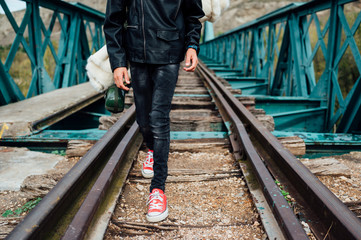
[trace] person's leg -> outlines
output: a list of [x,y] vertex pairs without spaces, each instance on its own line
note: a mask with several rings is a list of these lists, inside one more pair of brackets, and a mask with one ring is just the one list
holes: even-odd
[[169,152],[170,138],[170,120],[169,115],[171,108],[171,104],[178,77],[179,64],[170,64],[166,65],[152,65],[152,78],[154,85],[152,100],[152,106],[150,114],[150,125],[154,138],[154,176],[151,183],[150,189],[151,193],[155,188],[165,191],[165,183],[168,173],[168,167],[167,165]]
[[153,84],[151,77],[151,70],[147,64],[137,63],[131,62],[130,67],[132,80],[131,84],[134,92],[134,100],[136,107],[136,119],[139,126],[145,142],[147,146],[152,151],[154,147],[154,138],[152,132],[150,128],[149,115],[151,111],[152,106]]
[[149,196],[148,203],[149,206],[146,218],[149,222],[158,222],[164,220],[168,215],[168,208],[166,195],[164,194],[165,184],[168,172],[168,165],[167,167],[170,139],[170,124],[169,115],[171,107],[171,102],[173,97],[174,91],[178,76],[179,64],[172,64],[168,65],[152,65],[152,78],[154,85],[152,100],[152,108],[150,114],[150,125],[154,138],[154,176],[151,183],[150,190],[151,192]]
[[131,63],[132,84],[134,91],[134,100],[136,107],[136,119],[139,126],[145,142],[149,150],[148,151],[146,159],[142,164],[142,170],[141,168],[142,175],[146,178],[151,178],[154,176],[153,165],[154,163],[153,158],[154,138],[152,132],[150,128],[149,116],[151,109],[152,98],[153,92],[153,83],[151,77],[151,70],[147,64],[135,63]]
[[136,106],[137,120],[146,143],[149,148],[154,150],[154,176],[150,187],[151,193],[148,200],[149,207],[148,212],[146,217],[148,221],[153,222],[163,221],[168,215],[167,199],[164,193],[165,186],[168,170],[167,166],[170,140],[170,128],[169,113],[176,83],[178,76],[179,64],[163,65],[152,65],[131,63],[132,79],[132,85],[134,90],[134,94]]

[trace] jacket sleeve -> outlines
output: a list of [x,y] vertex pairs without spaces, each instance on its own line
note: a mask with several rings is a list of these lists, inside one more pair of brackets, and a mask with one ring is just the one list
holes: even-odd
[[201,34],[201,30],[202,26],[199,20],[201,18],[205,15],[202,9],[202,1],[200,0],[183,0],[183,4],[182,9],[185,20],[185,28],[186,32],[185,43],[186,49],[190,46],[194,47],[195,45],[197,49],[197,54],[199,51],[199,43]]
[[126,3],[125,5],[126,0],[108,0],[107,2],[106,15],[104,25],[104,31],[108,53],[112,71],[119,67],[127,67],[126,53],[125,52],[123,35],[124,25],[126,18]]

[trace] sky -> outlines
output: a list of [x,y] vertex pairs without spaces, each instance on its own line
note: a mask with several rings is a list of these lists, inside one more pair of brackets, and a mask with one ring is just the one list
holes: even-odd
[[[26,8],[26,3],[24,1],[16,0],[5,0],[5,2],[10,10],[11,11],[16,11],[21,10]],[[4,14],[4,12],[1,6],[0,7],[0,13],[3,14]]]

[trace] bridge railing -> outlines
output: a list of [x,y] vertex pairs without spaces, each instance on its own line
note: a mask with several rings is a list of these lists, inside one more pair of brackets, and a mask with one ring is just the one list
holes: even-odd
[[[361,119],[361,58],[360,54],[361,44],[361,15],[360,11],[350,14],[348,10],[354,6],[361,10],[360,2],[356,3],[352,0],[334,0],[328,1],[317,0],[306,3],[295,3],[268,14],[203,44],[201,48],[201,57],[215,63],[227,65],[232,69],[236,69],[244,77],[253,77],[267,80],[267,94],[274,96],[293,96],[323,99],[324,107],[327,107],[325,131],[331,131],[337,123],[337,132],[348,132],[361,131],[360,123]],[[348,82],[343,78],[352,78]]]
[[[3,15],[2,24],[7,20],[10,24],[13,31],[14,39],[8,48],[8,53],[2,56],[0,63],[0,105],[4,105],[60,88],[67,87],[87,81],[85,70],[86,61],[90,54],[102,47],[104,43],[104,38],[102,27],[104,20],[104,14],[79,3],[69,3],[58,0],[23,0],[26,4],[26,9],[23,17],[19,20],[19,13],[12,13],[4,0],[0,0],[0,4],[5,13],[6,19]],[[24,66],[19,64],[23,59],[29,67],[30,76],[26,79],[14,79],[18,77],[11,73],[10,69],[17,69]]]

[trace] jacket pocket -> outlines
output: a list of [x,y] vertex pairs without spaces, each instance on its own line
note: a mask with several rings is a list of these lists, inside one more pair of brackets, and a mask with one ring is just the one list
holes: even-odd
[[138,26],[134,25],[127,25],[127,27],[126,25],[127,29],[138,29]]
[[164,40],[169,41],[174,41],[179,39],[179,32],[177,31],[171,31],[161,30],[157,30],[157,37]]

